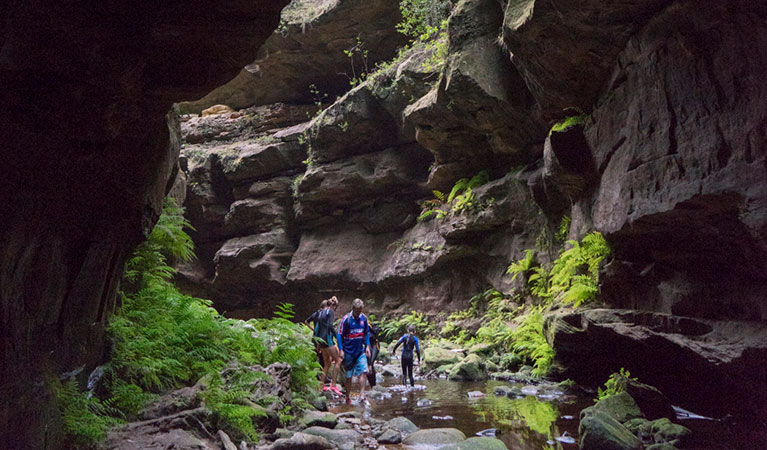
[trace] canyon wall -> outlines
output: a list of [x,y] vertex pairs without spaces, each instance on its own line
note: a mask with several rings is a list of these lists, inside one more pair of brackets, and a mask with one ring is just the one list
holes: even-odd
[[2,166],[0,176],[2,211],[0,218],[0,383],[0,441],[2,448],[31,449],[59,448],[60,421],[47,378],[76,373],[82,382],[103,356],[104,323],[115,306],[115,292],[127,257],[150,230],[160,213],[162,200],[176,172],[180,141],[177,115],[168,113],[174,101],[196,98],[227,80],[252,59],[258,47],[278,24],[281,2],[137,2],[51,2],[37,0],[5,2],[0,8],[0,58]]
[[[198,261],[180,268],[183,289],[214,300],[218,308],[234,316],[265,315],[281,300],[296,303],[301,313],[311,312],[322,299],[336,294],[347,304],[356,296],[367,300],[370,311],[404,313],[414,308],[433,316],[464,308],[472,295],[491,287],[507,292],[518,286],[504,270],[532,248],[543,263],[556,257],[562,241],[554,235],[564,215],[572,218],[568,237],[578,239],[591,229],[603,232],[613,251],[600,273],[602,303],[631,313],[563,317],[553,312],[546,325],[564,375],[589,383],[622,366],[663,389],[677,392],[676,401],[711,412],[740,401],[749,390],[764,388],[766,320],[767,182],[766,173],[767,90],[760,77],[766,67],[760,51],[767,45],[766,7],[749,1],[711,2],[643,0],[607,5],[600,1],[462,0],[454,8],[443,41],[415,45],[315,114],[316,100],[283,89],[285,67],[301,63],[299,86],[327,81],[326,64],[306,65],[305,60],[342,61],[366,25],[360,21],[330,51],[323,33],[334,28],[320,16],[295,21],[271,36],[249,76],[258,82],[233,82],[184,108],[192,112],[232,98],[236,111],[205,117],[183,116],[181,163],[187,181],[186,212],[197,229]],[[473,190],[474,199],[458,208],[439,201],[433,190],[448,194],[457,180],[487,171],[488,182]],[[640,348],[651,348],[658,335],[664,336],[664,358],[633,350],[591,345],[606,327]],[[676,389],[691,379],[696,390],[715,383],[728,373],[733,379],[714,398],[697,400],[690,389]],[[573,115],[584,115],[581,124],[549,133],[552,123]],[[324,13],[344,18],[354,2],[337,2]],[[380,39],[387,28],[394,37],[394,24],[378,21],[375,36]],[[695,363],[680,371],[675,354],[686,354]],[[764,414],[761,396],[744,408]],[[677,316],[691,317],[697,325],[679,328]]]

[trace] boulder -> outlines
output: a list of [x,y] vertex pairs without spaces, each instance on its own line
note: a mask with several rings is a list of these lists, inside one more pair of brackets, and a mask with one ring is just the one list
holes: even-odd
[[303,432],[310,435],[319,436],[324,438],[332,444],[338,447],[339,450],[354,450],[355,446],[360,444],[363,442],[363,438],[361,434],[354,430],[333,430],[323,427],[314,426],[306,429]]
[[619,422],[608,414],[593,407],[585,408],[581,413],[581,418],[578,430],[579,436],[579,449],[584,450],[638,450],[642,448],[642,443],[625,427]]
[[391,429],[387,429],[379,436],[376,439],[379,444],[398,444],[402,441],[402,437],[400,432]]
[[386,426],[401,433],[405,435],[418,431],[418,427],[414,423],[408,419],[404,417],[396,417],[386,422]]
[[471,437],[459,443],[458,444],[458,450],[508,450],[507,446],[500,439],[488,437]]
[[621,423],[627,422],[629,420],[643,417],[643,414],[632,397],[627,392],[622,392],[617,394],[609,396],[598,401],[593,407],[594,408],[606,414]]
[[454,428],[436,428],[432,429],[426,429],[414,432],[401,441],[404,446],[442,446],[450,444],[457,444],[465,440],[466,438],[465,434],[459,430]]
[[686,440],[689,439],[692,433],[690,429],[681,425],[672,423],[668,418],[662,418],[651,422],[651,431],[653,436],[653,440],[657,443],[670,443],[673,441],[676,445],[677,441],[683,447]]
[[449,378],[454,380],[473,381],[479,381],[487,379],[487,377],[481,357],[475,354],[469,354],[467,357],[454,365],[449,374]]
[[307,428],[317,426],[333,429],[338,423],[338,417],[333,413],[314,411],[307,411],[298,419],[298,425],[302,428]]
[[328,450],[336,447],[325,438],[320,436],[308,434],[300,432],[297,432],[289,438],[282,438],[277,440],[270,446],[270,450]]
[[[744,407],[759,415],[764,411],[764,406],[757,401],[763,397],[767,369],[767,325],[756,322],[715,321],[641,311],[592,309],[577,311],[560,310],[546,315],[544,319],[544,332],[556,353],[555,361],[567,369],[561,374],[582,384],[601,384],[605,375],[625,366],[642,382],[655,386],[671,396],[671,400],[683,407],[699,411],[704,414],[721,414],[723,407],[743,411]],[[652,400],[645,399],[643,394],[638,396],[653,414],[663,413],[666,408],[656,394],[647,394]]]
[[444,365],[457,363],[463,359],[463,357],[461,353],[437,347],[428,347],[422,352],[424,353],[423,368],[427,370],[433,369]]

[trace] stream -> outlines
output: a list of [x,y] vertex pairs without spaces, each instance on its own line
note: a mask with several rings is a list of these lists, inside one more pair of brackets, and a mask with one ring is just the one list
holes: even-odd
[[[582,409],[593,405],[593,395],[564,393],[553,384],[530,385],[511,381],[492,380],[480,382],[465,382],[442,379],[417,379],[415,389],[402,387],[396,378],[386,377],[379,387],[368,392],[370,405],[365,407],[356,400],[358,385],[353,386],[353,405],[345,405],[340,397],[329,402],[329,411],[338,414],[350,411],[363,411],[363,419],[370,417],[381,420],[387,420],[397,417],[406,417],[422,429],[431,428],[457,428],[469,437],[476,435],[493,436],[503,441],[509,450],[577,450],[579,414]],[[693,430],[693,440],[685,448],[689,450],[763,448],[755,445],[752,424],[731,424],[709,419],[682,419],[679,415],[676,421]],[[497,389],[513,390],[511,395],[494,395]],[[485,396],[471,397],[471,392],[481,392]],[[391,449],[401,447],[386,445]]]

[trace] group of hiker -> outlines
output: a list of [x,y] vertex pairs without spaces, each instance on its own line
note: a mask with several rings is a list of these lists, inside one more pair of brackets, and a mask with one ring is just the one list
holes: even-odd
[[[376,325],[372,325],[366,315],[362,313],[364,302],[357,297],[352,303],[352,310],[341,319],[336,330],[335,325],[335,312],[339,303],[337,296],[322,301],[320,309],[314,313],[304,322],[314,330],[313,337],[319,351],[320,363],[323,367],[323,390],[332,392],[338,395],[344,395],[347,404],[351,404],[350,392],[353,380],[359,378],[360,394],[360,402],[368,403],[365,394],[366,380],[374,387],[376,383],[374,363],[380,351],[380,345],[378,340],[380,329]],[[396,355],[397,347],[403,346],[401,359],[402,369],[402,384],[408,379],[414,387],[413,364],[414,351],[418,358],[418,365],[421,359],[419,342],[415,334],[415,326],[410,325],[407,333],[398,340],[392,352]],[[336,382],[341,365],[346,372],[345,393],[340,391]]]

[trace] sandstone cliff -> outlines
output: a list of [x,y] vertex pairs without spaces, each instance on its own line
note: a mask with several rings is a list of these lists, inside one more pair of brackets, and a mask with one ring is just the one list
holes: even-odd
[[[444,43],[415,46],[314,116],[311,99],[283,91],[284,66],[321,57],[313,43],[327,42],[325,27],[308,28],[299,49],[269,70],[268,59],[259,62],[258,83],[231,83],[207,97],[208,102],[232,98],[239,112],[184,120],[182,164],[188,180],[187,213],[197,228],[199,262],[181,269],[184,288],[211,299],[232,315],[265,314],[276,301],[294,301],[307,313],[325,296],[369,299],[372,311],[424,310],[433,314],[464,308],[469,297],[489,286],[506,291],[514,286],[505,267],[536,246],[546,259],[557,256],[553,233],[563,215],[572,217],[571,239],[593,229],[604,232],[614,254],[602,272],[602,299],[607,306],[694,317],[707,323],[689,334],[641,315],[595,315],[622,336],[670,333],[668,354],[697,352],[688,370],[680,371],[675,358],[653,363],[653,368],[631,370],[644,380],[669,391],[705,372],[711,379],[733,372],[736,378],[711,402],[677,398],[710,410],[758,385],[763,390],[766,336],[767,160],[765,153],[767,90],[759,75],[767,68],[760,53],[767,43],[765,6],[744,0],[727,3],[659,0],[635,1],[606,6],[604,2],[512,0],[503,5],[489,0],[461,0],[452,11]],[[473,190],[474,200],[463,209],[447,206],[442,217],[419,221],[423,200],[434,200],[433,190],[448,192],[461,177],[472,177],[486,169],[489,181]],[[574,350],[552,334],[550,340],[562,349],[560,361],[574,367],[581,361],[599,360],[601,374],[626,363],[631,355],[583,344]],[[327,76],[324,64],[304,65],[300,84]],[[549,133],[552,123],[577,113],[583,120],[567,130]],[[279,30],[261,51],[281,54]],[[734,349],[738,325],[749,336],[744,349]],[[581,381],[594,382],[597,371],[572,371]],[[763,413],[760,396],[748,408]],[[348,35],[339,47],[352,45],[356,36]],[[706,357],[729,349],[730,357]],[[706,321],[725,321],[727,331]]]

